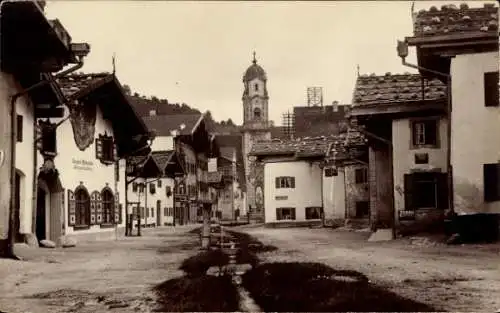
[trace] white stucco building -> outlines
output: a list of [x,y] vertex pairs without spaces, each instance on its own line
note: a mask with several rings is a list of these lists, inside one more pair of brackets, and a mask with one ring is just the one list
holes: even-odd
[[[250,155],[255,158],[254,162],[263,168],[264,185],[263,196],[265,223],[308,222],[321,223],[324,215],[323,174],[322,168],[324,159],[333,141],[329,138],[313,138],[311,139],[300,139],[284,141],[279,140],[254,142]],[[333,211],[328,214],[333,215]]]

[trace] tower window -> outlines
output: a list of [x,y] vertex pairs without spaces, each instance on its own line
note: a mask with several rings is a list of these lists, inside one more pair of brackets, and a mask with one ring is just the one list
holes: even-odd
[[254,111],[254,118],[256,119],[260,119],[261,117],[261,112],[260,108],[255,108]]
[[257,91],[259,90],[259,86],[256,82],[254,85],[254,90]]

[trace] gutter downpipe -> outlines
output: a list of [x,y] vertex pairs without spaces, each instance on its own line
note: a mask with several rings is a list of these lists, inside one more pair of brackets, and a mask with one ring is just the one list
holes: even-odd
[[[447,177],[448,199],[448,209],[450,212],[454,212],[454,202],[453,198],[454,194],[453,189],[453,179],[451,161],[451,137],[452,133],[451,122],[452,105],[451,80],[451,75],[437,71],[432,70],[416,65],[408,63],[404,60],[406,56],[400,55],[403,65],[412,68],[416,69],[420,71],[426,71],[445,78],[447,79],[447,160],[446,158],[447,166]],[[398,46],[400,45],[398,42]],[[407,45],[406,43],[403,44]]]
[[[15,223],[15,193],[16,149],[17,139],[16,141],[17,133],[17,124],[16,103],[19,98],[24,95],[37,88],[44,86],[49,83],[47,80],[43,80],[11,96],[10,106],[11,120],[11,140],[10,147],[11,151],[10,178],[10,193],[9,216],[8,244],[7,249],[8,257],[16,259],[19,259],[14,253],[15,230],[13,226]],[[55,75],[54,78],[59,78],[71,73],[79,69],[84,65],[82,56],[80,56],[76,65]],[[38,186],[34,186],[33,189],[36,192],[35,188]],[[36,117],[34,113],[34,118],[36,121]]]

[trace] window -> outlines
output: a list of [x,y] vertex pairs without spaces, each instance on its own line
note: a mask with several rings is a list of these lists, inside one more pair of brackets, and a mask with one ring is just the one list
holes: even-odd
[[155,194],[156,192],[156,184],[152,183],[150,183],[149,186],[149,190],[151,194]]
[[498,107],[500,98],[499,89],[499,71],[494,72],[488,72],[484,73],[484,89],[485,107]]
[[287,188],[295,188],[295,177],[276,177],[275,181],[275,185],[276,189]]
[[138,184],[135,182],[133,182],[132,185],[132,190],[133,192],[137,192],[138,190]]
[[51,122],[40,122],[39,126],[41,129],[41,136],[40,140],[41,148],[42,153],[55,155],[57,151],[56,148],[56,127],[55,125],[50,123]]
[[261,117],[261,112],[260,108],[255,108],[254,111],[254,119],[260,119]]
[[168,216],[168,208],[166,207],[164,207],[164,216]]
[[254,86],[254,90],[257,91],[259,90],[259,86],[258,83],[255,83]]
[[338,176],[338,172],[337,168],[325,168],[325,177],[327,177]]
[[355,183],[358,184],[364,184],[368,182],[368,172],[367,168],[357,168],[359,169],[355,169]]
[[423,147],[437,147],[438,143],[437,141],[438,135],[438,119],[429,119],[427,120],[423,120],[415,121],[411,122],[412,132],[412,145],[414,148]]
[[145,214],[144,209],[144,207],[141,207],[140,210],[141,218],[145,217],[144,216],[144,212]]
[[87,191],[83,188],[78,188],[75,192],[75,226],[90,226],[90,197]]
[[405,174],[404,179],[405,205],[405,210],[414,210],[424,208],[446,209],[448,205],[447,173],[429,172],[416,172],[418,173]]
[[149,218],[150,214],[148,213],[150,212],[149,208],[145,208],[146,213],[146,217]]
[[118,163],[119,162],[115,163],[115,179],[118,183],[120,180],[120,167]]
[[320,219],[321,217],[321,211],[322,211],[321,207],[307,207],[305,208],[306,220],[311,219]]
[[162,181],[160,178],[157,183],[157,187],[160,188],[162,187]]
[[105,224],[112,224],[114,220],[114,214],[113,216],[114,208],[114,197],[112,193],[109,189],[105,189],[101,192],[102,204],[103,214],[103,218],[102,223]]
[[113,137],[109,136],[105,133],[104,135],[99,135],[99,138],[96,138],[95,143],[96,141],[96,158],[100,160],[101,160],[102,163],[107,164],[114,163],[115,155],[115,151]]
[[276,219],[279,220],[295,220],[295,208],[277,208],[276,211]]
[[356,208],[356,218],[360,218],[367,217],[369,214],[369,201],[358,201],[357,200],[355,210]]
[[151,217],[152,217],[156,216],[154,214],[154,209],[152,206],[151,211]]
[[17,115],[17,142],[22,142],[23,140],[23,116],[21,115]]
[[500,163],[495,163],[491,164],[484,164],[483,168],[484,186],[484,201],[489,202],[500,201]]

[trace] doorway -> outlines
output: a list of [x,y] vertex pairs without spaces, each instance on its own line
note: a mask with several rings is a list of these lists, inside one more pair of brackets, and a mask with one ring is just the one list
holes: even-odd
[[20,231],[21,219],[21,186],[22,188],[21,182],[21,178],[22,180],[21,174],[16,171],[15,176],[15,194],[14,203],[14,218],[15,242],[22,242],[23,240],[23,236],[22,236]]
[[161,222],[161,218],[162,214],[161,209],[161,200],[157,200],[156,207],[157,215],[156,213],[157,220],[157,224],[156,222],[157,227],[159,226],[163,226]]
[[46,208],[46,202],[47,193],[44,189],[39,186],[37,192],[37,196],[36,219],[36,235],[38,240],[40,241],[46,239]]

